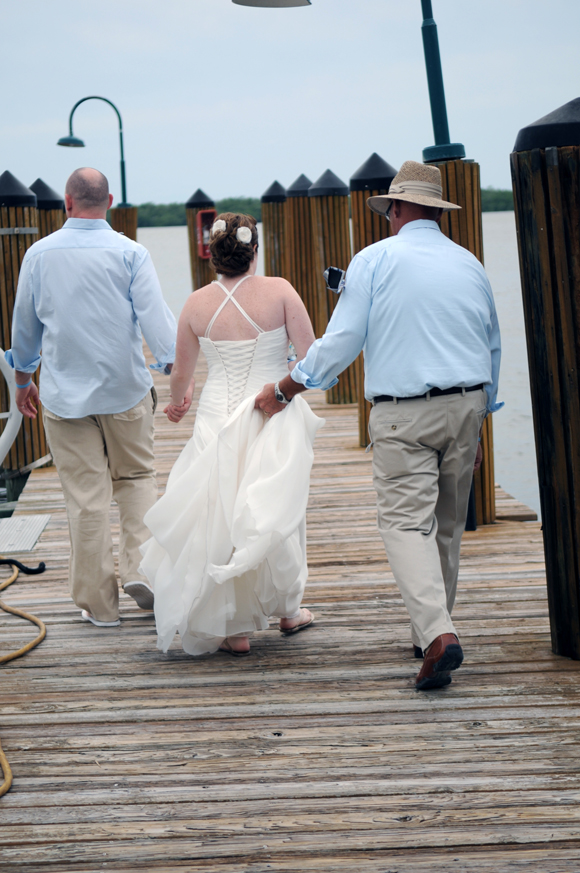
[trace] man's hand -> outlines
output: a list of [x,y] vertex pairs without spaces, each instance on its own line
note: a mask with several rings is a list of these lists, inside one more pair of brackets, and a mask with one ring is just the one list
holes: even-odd
[[191,405],[191,400],[186,398],[181,406],[170,404],[164,408],[164,412],[172,423],[178,423],[188,411]]
[[268,418],[282,411],[286,408],[285,405],[276,400],[274,390],[274,383],[271,383],[264,386],[262,390],[257,396],[255,400],[255,408],[261,410]]
[[481,442],[478,442],[475,461],[473,471],[475,474],[481,466],[483,458],[483,452]]
[[33,383],[25,388],[17,388],[16,393],[16,406],[23,416],[31,419],[35,419],[37,415],[37,410],[39,403],[39,393],[36,385]]

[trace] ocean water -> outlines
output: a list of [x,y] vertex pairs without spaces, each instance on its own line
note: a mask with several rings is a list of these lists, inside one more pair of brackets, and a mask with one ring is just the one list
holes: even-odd
[[[483,214],[484,250],[485,264],[494,292],[502,336],[502,362],[499,397],[506,406],[494,416],[495,467],[496,480],[506,491],[538,512],[540,511],[524,323],[520,284],[514,212],[496,212]],[[192,288],[186,227],[139,228],[139,241],[148,248],[155,264],[168,305],[177,317]],[[263,274],[263,260],[259,260],[258,273]]]

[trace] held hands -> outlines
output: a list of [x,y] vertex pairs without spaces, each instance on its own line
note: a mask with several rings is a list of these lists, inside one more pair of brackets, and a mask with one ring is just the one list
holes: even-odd
[[179,405],[171,403],[166,406],[163,411],[171,422],[178,423],[188,411],[191,405],[195,386],[195,380],[192,379],[184,398],[183,402]]
[[17,388],[16,393],[16,406],[23,416],[31,419],[35,419],[37,415],[37,411],[39,403],[39,393],[36,385],[33,383],[25,388]]
[[286,406],[276,400],[274,390],[274,383],[271,383],[264,386],[262,390],[257,396],[255,400],[255,408],[261,410],[268,418],[284,410]]

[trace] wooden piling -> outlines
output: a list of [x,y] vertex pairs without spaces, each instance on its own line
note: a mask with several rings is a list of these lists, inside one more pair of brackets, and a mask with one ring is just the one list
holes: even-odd
[[[480,170],[479,164],[473,161],[463,160],[452,160],[433,164],[441,170],[443,194],[443,199],[461,206],[461,210],[454,210],[444,213],[440,225],[442,232],[453,241],[471,251],[483,265],[483,245]],[[493,524],[496,518],[495,499],[495,484],[492,415],[488,415],[485,420],[481,441],[483,452],[483,459],[480,469],[474,477],[477,517],[478,524]]]
[[262,243],[264,251],[264,270],[266,276],[282,277],[287,278],[286,221],[286,192],[284,187],[276,180],[261,197],[262,229]]
[[514,196],[539,480],[552,644],[554,653],[580,660],[580,318],[580,99],[576,99],[519,132],[511,159]]
[[215,202],[198,188],[186,203],[186,211],[192,280],[192,287],[194,291],[208,284],[216,278],[216,276],[209,259],[200,257],[199,252],[199,245],[197,229],[197,214],[202,210],[208,210],[215,209]]
[[[350,237],[348,188],[331,170],[327,170],[309,189],[313,240],[313,262],[312,283],[316,291],[314,303],[315,334],[320,337],[324,332],[338,301],[338,295],[327,289],[323,274],[327,267],[332,266],[346,270],[351,260],[351,244]],[[340,374],[338,384],[327,392],[328,403],[356,403],[358,398],[359,369],[356,361]]]
[[113,209],[109,209],[109,223],[113,229],[137,242],[137,234],[138,210],[136,206],[117,206]]
[[308,196],[308,191],[312,184],[311,180],[302,173],[287,190],[286,213],[286,277],[300,296],[307,310],[316,333],[315,321],[317,288],[314,267],[314,242],[313,238],[311,208]]
[[30,186],[30,190],[36,194],[37,199],[39,238],[42,238],[62,228],[66,218],[64,199],[41,179],[39,178]]
[[138,208],[135,206],[119,206],[109,210],[108,217],[109,222],[114,230],[125,235],[132,240],[137,241],[138,216]]
[[[38,238],[38,213],[35,194],[15,178],[10,172],[6,171],[0,177],[0,336],[3,350],[11,348],[11,332],[13,311],[20,269],[25,253]],[[18,435],[3,463],[3,468],[15,472],[47,456],[49,451],[46,441],[41,411],[35,420],[24,418]],[[0,410],[7,413],[10,407],[9,390],[3,379],[0,386]],[[38,370],[31,377],[38,386]],[[5,425],[4,420],[0,420],[0,433]]]
[[[350,198],[352,217],[353,256],[362,249],[391,235],[391,226],[385,217],[374,212],[368,207],[366,201],[371,196],[386,194],[397,171],[375,152],[359,168],[350,179]],[[362,352],[356,362],[358,369],[358,383],[360,387],[358,395],[359,417],[359,443],[362,448],[369,444],[368,428],[371,405],[364,397],[364,361]]]

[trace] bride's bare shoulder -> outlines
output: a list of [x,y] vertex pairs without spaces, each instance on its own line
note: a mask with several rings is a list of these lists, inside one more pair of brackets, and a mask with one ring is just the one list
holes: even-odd
[[258,285],[258,286],[275,293],[284,294],[294,291],[292,285],[285,279],[281,277],[254,276],[254,280]]
[[215,287],[210,283],[190,293],[184,305],[183,309],[193,310],[211,299],[215,294]]

